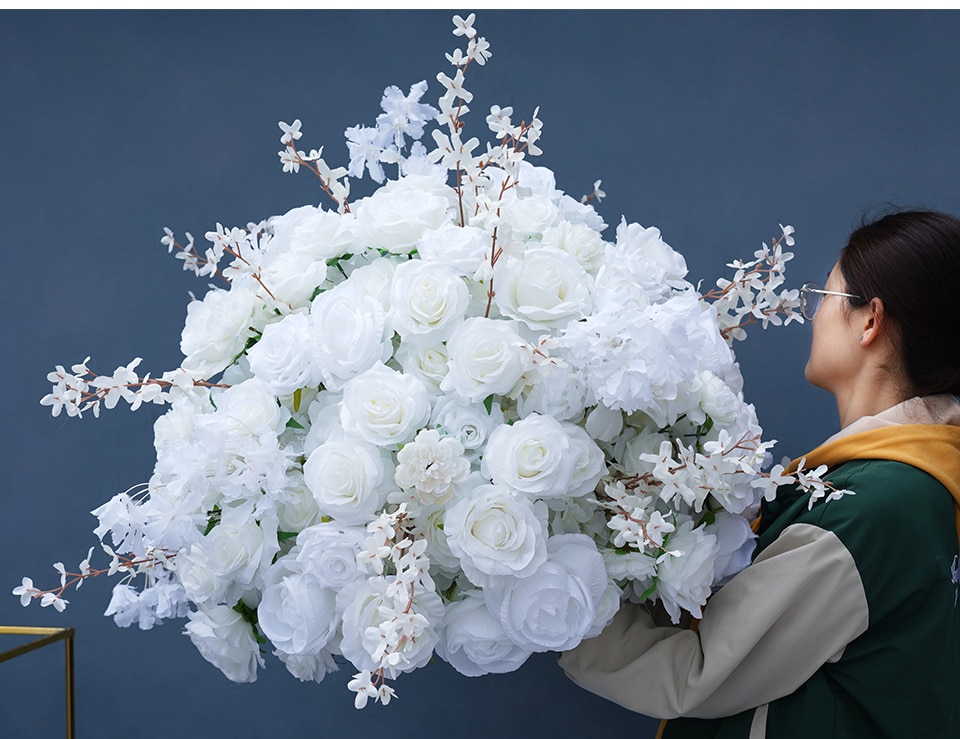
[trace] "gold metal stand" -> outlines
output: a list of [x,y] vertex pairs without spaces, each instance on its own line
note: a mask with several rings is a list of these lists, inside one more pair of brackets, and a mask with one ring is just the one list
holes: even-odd
[[0,652],[0,663],[60,640],[65,640],[66,694],[66,739],[75,739],[74,682],[74,661],[73,646],[74,628],[64,628],[0,626],[0,635],[17,635],[40,636],[36,639],[11,650]]

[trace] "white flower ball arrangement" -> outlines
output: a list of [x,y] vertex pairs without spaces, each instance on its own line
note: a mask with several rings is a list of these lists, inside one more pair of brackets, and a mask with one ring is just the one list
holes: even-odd
[[[786,479],[781,470],[761,471],[768,451],[730,347],[746,324],[799,321],[797,290],[781,289],[792,227],[704,295],[686,279],[685,260],[652,229],[622,220],[611,235],[596,209],[600,183],[581,201],[557,190],[552,171],[533,165],[542,121],[515,123],[512,109],[493,106],[485,119],[492,141],[485,146],[463,133],[472,97],[463,74],[492,56],[471,15],[453,22],[466,47],[447,55],[455,76],[437,75],[443,91],[436,108],[421,101],[428,84],[386,89],[376,126],[348,128],[349,167],[330,167],[318,151],[300,152],[301,123],[280,124],[284,170],[310,170],[330,199],[330,207],[308,205],[244,228],[215,227],[203,248],[168,231],[162,241],[197,276],[224,281],[187,307],[181,367],[154,378],[137,374],[138,359],[109,376],[92,374],[86,362],[50,373],[53,389],[41,402],[74,417],[118,404],[168,404],[155,426],[156,463],[149,482],[112,498],[94,512],[109,566],[97,571],[86,558],[76,573],[58,564],[60,587],[41,591],[26,577],[15,595],[63,610],[65,589],[97,573],[121,574],[107,611],[122,626],[186,617],[185,635],[232,681],[250,682],[273,654],[300,680],[318,680],[348,662],[357,707],[395,695],[387,680],[425,665],[435,653],[468,677],[516,670],[535,652],[565,650],[600,632],[625,599],[659,601],[675,620],[685,611],[697,616],[712,591],[749,562],[754,537],[748,525],[762,497]],[[368,174],[380,186],[368,197],[350,201],[350,180]]]

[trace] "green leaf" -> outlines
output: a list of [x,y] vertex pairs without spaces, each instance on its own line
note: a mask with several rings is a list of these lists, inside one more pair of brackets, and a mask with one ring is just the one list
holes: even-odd
[[657,589],[657,581],[655,577],[653,584],[641,595],[640,600],[644,601],[650,598]]
[[220,522],[221,514],[221,510],[219,506],[215,505],[212,511],[208,511],[208,521],[204,531],[204,536],[210,533],[215,526]]
[[294,539],[298,536],[298,532],[281,531],[277,532],[278,541],[282,542],[287,540]]
[[249,606],[241,600],[233,606],[233,610],[241,615],[244,621],[250,624],[256,641],[261,645],[265,645],[267,642],[266,638],[261,634],[258,628],[258,618],[256,609]]
[[291,418],[287,421],[286,426],[288,428],[299,429],[301,430],[305,428],[302,424],[300,424],[295,418]]
[[492,394],[488,396],[483,400],[483,405],[489,415],[493,414],[492,413],[492,407],[495,396]]

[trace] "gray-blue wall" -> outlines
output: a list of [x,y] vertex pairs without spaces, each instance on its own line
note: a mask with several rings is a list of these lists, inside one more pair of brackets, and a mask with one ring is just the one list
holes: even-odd
[[[216,224],[241,225],[322,198],[308,175],[281,174],[277,120],[303,119],[303,149],[322,145],[330,162],[346,161],[343,129],[373,122],[384,86],[431,80],[431,100],[438,96],[435,74],[449,69],[442,55],[455,47],[449,12],[360,12],[0,13],[0,221],[4,404],[0,470],[0,624],[75,626],[79,736],[170,737],[352,736],[388,730],[392,736],[652,736],[656,723],[595,698],[564,680],[551,655],[539,655],[515,674],[468,680],[439,663],[398,680],[399,702],[355,712],[343,670],[320,685],[298,683],[273,659],[254,685],[232,685],[198,655],[175,623],[146,632],[118,629],[102,615],[113,583],[105,578],[86,584],[64,614],[21,605],[9,592],[24,575],[52,584],[54,560],[75,566],[94,542],[90,509],[151,473],[153,409],[109,412],[99,419],[54,419],[37,402],[48,390],[46,372],[90,356],[106,372],[138,355],[154,374],[175,367],[188,290],[205,290],[158,244],[164,226],[201,235]],[[476,94],[469,125],[478,136],[489,104],[512,105],[520,118],[539,105],[544,125],[542,164],[555,170],[559,188],[580,196],[599,178],[608,196],[599,209],[613,229],[620,218],[660,227],[667,241],[686,255],[692,276],[711,282],[787,223],[796,226],[796,257],[788,274],[793,285],[824,277],[848,233],[866,209],[888,202],[960,211],[960,16],[952,12],[480,12],[476,27],[492,44],[493,57],[466,85]],[[833,399],[802,381],[810,329],[793,326],[754,333],[739,349],[747,393],[779,455],[798,456],[836,428]],[[0,736],[62,737],[62,650],[50,647],[0,665]],[[0,650],[15,645],[14,637],[0,637]]]

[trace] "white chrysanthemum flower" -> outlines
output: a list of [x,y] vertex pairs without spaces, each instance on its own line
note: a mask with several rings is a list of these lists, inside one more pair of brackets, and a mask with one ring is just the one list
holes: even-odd
[[454,495],[454,486],[465,481],[470,471],[470,462],[463,456],[464,448],[457,438],[447,436],[442,438],[436,429],[422,429],[412,442],[406,444],[397,454],[397,464],[394,480],[402,488],[407,489],[414,488],[421,502],[428,504],[444,503]]

